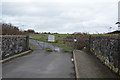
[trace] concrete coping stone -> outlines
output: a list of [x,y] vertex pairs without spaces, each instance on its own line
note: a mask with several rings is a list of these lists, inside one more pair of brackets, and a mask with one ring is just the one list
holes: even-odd
[[33,51],[32,50],[28,50],[28,51],[23,52],[19,54],[9,57],[3,60],[0,60],[0,63],[2,63],[11,59],[24,55],[29,53]]
[[27,35],[0,35],[0,37],[27,37]]

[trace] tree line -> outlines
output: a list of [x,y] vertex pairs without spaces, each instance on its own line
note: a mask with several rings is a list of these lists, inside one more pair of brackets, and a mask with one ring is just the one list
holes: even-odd
[[31,29],[25,30],[23,31],[18,28],[19,27],[14,26],[11,24],[4,23],[0,23],[1,26],[2,24],[2,29],[1,27],[2,30],[0,30],[1,31],[2,31],[2,36],[3,35],[21,35],[34,34],[38,34],[38,33]]

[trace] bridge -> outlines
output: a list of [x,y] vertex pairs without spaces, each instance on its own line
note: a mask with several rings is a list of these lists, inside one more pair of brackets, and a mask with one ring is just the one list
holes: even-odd
[[[90,53],[89,53],[82,51],[78,50],[74,50],[73,53],[69,52],[63,52],[60,47],[56,46],[55,45],[51,43],[47,43],[42,41],[32,40],[30,38],[29,43],[33,51],[31,53],[24,55],[23,55],[20,57],[15,58],[10,60],[8,60],[4,63],[3,64],[3,73],[2,75],[3,79],[6,78],[119,78],[119,76],[112,71],[102,63],[93,55]],[[48,46],[54,51],[46,51],[46,50],[48,47]],[[43,48],[44,46],[44,50]]]

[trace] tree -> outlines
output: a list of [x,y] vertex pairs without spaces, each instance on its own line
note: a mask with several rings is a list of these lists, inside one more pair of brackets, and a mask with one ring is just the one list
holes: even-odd
[[32,29],[28,29],[27,32],[30,33],[34,33],[36,32]]

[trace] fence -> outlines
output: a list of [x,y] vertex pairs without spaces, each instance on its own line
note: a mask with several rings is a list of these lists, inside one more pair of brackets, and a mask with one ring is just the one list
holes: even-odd
[[[59,48],[61,50],[65,52],[72,52],[73,50],[73,48],[74,50],[76,46],[75,45],[76,41],[75,43],[74,39],[69,39],[63,38],[63,35],[61,39],[60,35],[55,35],[54,40],[50,39],[52,40],[49,40],[49,35],[40,34],[38,35],[33,35],[29,38],[32,39],[36,40],[36,41],[40,47],[39,49],[52,48],[54,50]],[[50,34],[50,36],[51,36],[51,35]],[[53,34],[53,36],[54,36],[54,35]]]

